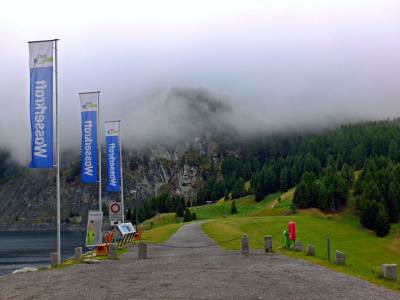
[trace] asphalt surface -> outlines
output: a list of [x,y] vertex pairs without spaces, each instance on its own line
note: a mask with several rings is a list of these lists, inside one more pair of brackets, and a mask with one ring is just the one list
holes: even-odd
[[83,264],[57,270],[8,275],[0,278],[0,299],[400,299],[400,294],[371,284],[367,282],[303,261],[276,254],[267,254],[260,252],[251,252],[250,257],[242,257],[238,251],[222,251],[202,232],[200,223],[194,223],[183,226],[164,246],[148,245],[148,259],[142,260],[137,259],[137,248],[132,249],[118,261],[105,261],[92,265]]

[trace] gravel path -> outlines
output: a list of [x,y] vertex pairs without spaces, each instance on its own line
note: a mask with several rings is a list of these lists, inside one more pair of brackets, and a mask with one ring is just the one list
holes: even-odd
[[[400,294],[370,284],[364,281],[329,270],[320,266],[276,254],[268,254],[253,251],[249,257],[243,257],[236,251],[223,251],[212,242],[201,230],[201,223],[194,223],[183,226],[164,246],[149,245],[149,260],[137,260],[137,250],[133,249],[117,261],[106,261],[93,265],[76,265],[65,269],[4,276],[0,278],[0,299],[196,299],[200,298],[213,299],[400,299]],[[206,248],[195,248],[203,245],[211,245]],[[176,246],[195,247],[182,249]]]

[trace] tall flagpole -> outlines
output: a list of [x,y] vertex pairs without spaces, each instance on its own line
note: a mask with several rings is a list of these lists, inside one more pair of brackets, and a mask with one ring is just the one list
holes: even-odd
[[57,264],[61,264],[61,223],[60,200],[60,164],[59,141],[59,132],[58,99],[58,66],[57,47],[57,43],[58,39],[54,39],[55,59],[55,104],[56,116],[55,120],[56,124],[56,171],[57,177],[56,181],[57,197],[57,205],[56,203],[57,209]]
[[126,222],[125,221],[124,202],[124,193],[123,178],[122,157],[122,142],[121,125],[121,121],[119,119],[119,141],[120,159],[120,167],[121,185],[121,201],[122,219],[122,223]]
[[100,92],[99,90],[97,96],[98,94],[97,103],[98,103],[97,108],[97,134],[98,152],[98,180],[99,184],[98,188],[99,204],[99,211],[102,211],[102,187],[101,168],[101,163],[102,159],[101,154],[101,139],[99,139],[100,133]]

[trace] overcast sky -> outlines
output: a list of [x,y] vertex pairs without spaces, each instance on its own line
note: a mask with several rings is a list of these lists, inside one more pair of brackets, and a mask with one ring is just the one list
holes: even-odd
[[86,1],[22,1],[15,0],[2,3],[0,10],[0,104],[0,136],[2,143],[13,149],[13,156],[20,161],[26,160],[29,152],[28,86],[29,80],[27,41],[32,40],[59,38],[59,78],[62,143],[79,147],[79,104],[77,93],[82,91],[101,90],[102,119],[124,119],[130,122],[130,132],[155,128],[145,123],[152,122],[151,116],[141,117],[140,123],[132,121],[138,117],[131,109],[142,106],[155,92],[173,87],[203,88],[230,101],[237,111],[242,111],[244,119],[256,127],[277,128],[304,124],[311,121],[324,122],[335,120],[386,118],[400,116],[400,2],[383,0],[333,1],[278,0],[274,1],[188,1]]

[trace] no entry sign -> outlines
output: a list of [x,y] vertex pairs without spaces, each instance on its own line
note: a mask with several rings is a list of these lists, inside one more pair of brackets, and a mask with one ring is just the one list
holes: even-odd
[[110,202],[109,205],[109,218],[111,223],[114,224],[115,222],[119,222],[122,220],[122,216],[121,203],[119,202]]

